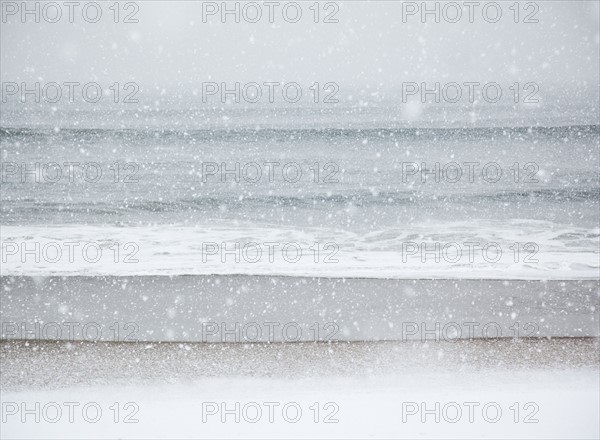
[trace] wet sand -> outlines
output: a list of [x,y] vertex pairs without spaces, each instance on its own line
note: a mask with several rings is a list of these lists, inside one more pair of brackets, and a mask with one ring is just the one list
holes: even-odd
[[[88,322],[101,329],[100,334],[75,334],[72,339],[65,333],[45,332],[62,339],[216,342],[253,342],[335,340],[358,341],[394,340],[399,341],[432,339],[431,333],[442,333],[441,339],[512,337],[598,337],[600,320],[599,281],[471,280],[417,280],[259,276],[145,276],[1,277],[0,310],[4,338],[26,338],[14,327],[5,327],[9,323],[34,331],[33,338],[50,339],[35,331],[34,324],[76,322],[80,329]],[[121,330],[117,337],[111,328],[116,321]],[[269,331],[268,323],[277,323],[277,331]],[[287,324],[294,327],[285,333],[281,330]],[[237,329],[237,334],[227,334],[226,330]],[[318,333],[310,328],[317,323]]]

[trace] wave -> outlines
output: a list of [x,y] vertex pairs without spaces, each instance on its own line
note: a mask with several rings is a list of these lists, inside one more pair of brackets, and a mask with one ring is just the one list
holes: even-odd
[[[147,199],[154,195],[150,193],[144,198],[128,198],[109,202],[84,200],[78,201],[71,199],[67,202],[55,201],[42,201],[30,197],[20,198],[4,198],[0,212],[30,211],[58,210],[71,213],[84,212],[94,212],[100,214],[109,214],[121,211],[142,212],[176,212],[214,210],[223,207],[234,209],[270,207],[281,207],[302,208],[325,207],[336,208],[349,206],[360,207],[423,205],[433,204],[458,207],[465,204],[471,205],[485,202],[514,203],[524,202],[529,203],[535,201],[552,203],[575,202],[600,202],[600,188],[594,186],[581,188],[566,188],[515,190],[504,189],[492,192],[458,193],[436,193],[421,191],[357,191],[334,194],[308,194],[300,196],[266,194],[258,196],[241,196],[236,193],[223,193],[213,196],[200,195],[173,199],[168,201]],[[10,183],[6,183],[4,187],[10,187]]]
[[[232,274],[375,278],[547,279],[598,279],[600,271],[599,255],[600,233],[598,227],[584,228],[554,222],[519,219],[507,221],[472,219],[468,221],[432,223],[371,229],[367,232],[351,231],[337,227],[304,227],[234,221],[206,222],[192,226],[183,224],[132,226],[127,227],[77,224],[12,226],[3,226],[0,232],[3,243],[2,275],[48,276],[53,275],[141,275]],[[57,247],[66,242],[80,243],[69,262],[66,249],[56,261],[30,256],[24,260],[19,253],[6,252],[8,246],[23,246],[31,250],[37,242],[41,250],[50,242],[53,259]],[[97,262],[82,257],[82,245],[91,242],[103,249]],[[409,243],[424,244],[429,251],[424,262],[422,253]],[[442,250],[447,245],[446,254],[431,255],[437,242]],[[293,243],[294,250],[283,254],[283,245]],[[481,251],[485,246],[493,243],[492,251]],[[471,254],[466,243],[476,243]],[[271,252],[266,243],[278,243]],[[212,243],[212,252],[207,251],[206,243]],[[115,254],[115,243],[119,243],[120,251]],[[230,252],[224,257],[222,252],[226,247]],[[238,250],[231,255],[237,242]]]
[[31,139],[45,137],[87,140],[112,138],[125,140],[168,139],[207,141],[245,140],[250,141],[304,139],[368,138],[373,139],[435,139],[440,137],[461,139],[478,138],[487,139],[501,137],[559,137],[565,134],[575,134],[579,137],[596,136],[600,135],[600,125],[562,125],[556,126],[495,127],[425,128],[412,127],[408,128],[319,128],[293,129],[285,128],[201,129],[179,130],[150,128],[146,129],[87,128],[81,129],[65,128],[58,130],[47,128],[22,128],[0,127],[0,139],[11,140],[15,138]]

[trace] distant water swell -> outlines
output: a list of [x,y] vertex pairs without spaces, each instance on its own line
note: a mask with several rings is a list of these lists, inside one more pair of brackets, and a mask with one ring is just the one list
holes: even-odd
[[59,130],[32,128],[0,128],[0,140],[14,140],[20,138],[24,140],[33,140],[45,137],[60,139],[89,140],[111,138],[117,140],[142,141],[148,139],[160,139],[210,141],[245,141],[302,139],[306,140],[317,139],[356,138],[388,139],[392,138],[405,139],[435,139],[440,137],[458,139],[478,138],[489,139],[501,137],[514,137],[529,138],[542,137],[555,138],[564,135],[573,135],[579,137],[598,136],[600,132],[600,125],[566,125],[564,126],[496,127],[440,128],[308,128],[304,129],[268,128],[252,129],[248,128],[200,129],[189,129],[181,130],[152,128],[148,129],[99,129],[87,128],[83,129],[63,128]]
[[[383,192],[374,194],[368,191],[346,194],[309,194],[305,196],[262,195],[257,197],[242,197],[231,194],[224,194],[217,196],[205,196],[201,195],[165,201],[151,200],[152,193],[147,195],[148,199],[139,198],[110,202],[89,200],[62,202],[39,201],[32,198],[23,198],[15,200],[4,198],[1,210],[3,223],[10,223],[16,219],[50,212],[59,212],[66,214],[115,215],[141,213],[178,213],[244,209],[287,208],[319,208],[334,209],[374,207],[411,206],[445,204],[457,207],[464,204],[476,205],[482,203],[509,203],[513,204],[539,202],[550,203],[577,202],[600,202],[600,189],[596,187],[583,188],[538,189],[526,190],[504,190],[492,192],[469,194],[431,194],[415,191]],[[9,191],[10,185],[6,183],[5,190]]]

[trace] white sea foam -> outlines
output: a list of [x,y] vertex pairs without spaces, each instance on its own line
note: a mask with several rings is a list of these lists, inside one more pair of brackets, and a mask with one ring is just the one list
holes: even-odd
[[[599,228],[582,228],[545,221],[520,220],[504,221],[474,220],[470,222],[441,223],[372,231],[363,234],[335,228],[299,228],[226,222],[193,226],[185,225],[157,225],[141,227],[70,225],[44,226],[3,226],[1,231],[2,245],[2,275],[48,276],[53,275],[134,275],[233,274],[417,279],[422,278],[493,279],[599,279]],[[102,249],[100,258],[95,263],[98,248]]]

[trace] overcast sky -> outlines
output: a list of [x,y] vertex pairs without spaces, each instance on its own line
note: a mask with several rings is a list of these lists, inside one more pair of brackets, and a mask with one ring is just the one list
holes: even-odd
[[[21,23],[18,15],[7,17],[7,22],[1,24],[1,81],[96,81],[103,83],[135,81],[146,87],[157,86],[167,91],[197,87],[204,81],[255,81],[338,82],[342,89],[386,91],[397,89],[402,81],[457,81],[538,82],[542,88],[567,90],[578,87],[593,93],[598,91],[599,64],[598,2],[539,2],[538,23],[514,23],[509,6],[514,2],[501,2],[504,15],[497,24],[484,21],[480,9],[475,9],[475,22],[470,24],[466,15],[457,23],[420,23],[418,15],[409,17],[407,23],[403,23],[401,2],[339,2],[338,23],[314,23],[310,5],[314,2],[302,2],[303,18],[296,24],[282,20],[281,8],[275,10],[275,23],[268,23],[268,9],[263,7],[263,18],[257,23],[221,23],[217,17],[203,24],[201,2],[139,2],[138,23],[114,23],[107,2],[103,8],[103,18],[97,23],[86,23],[77,9],[74,23],[69,23],[65,16],[68,10],[64,6],[62,19],[57,23]],[[128,11],[121,11],[121,20]]]

